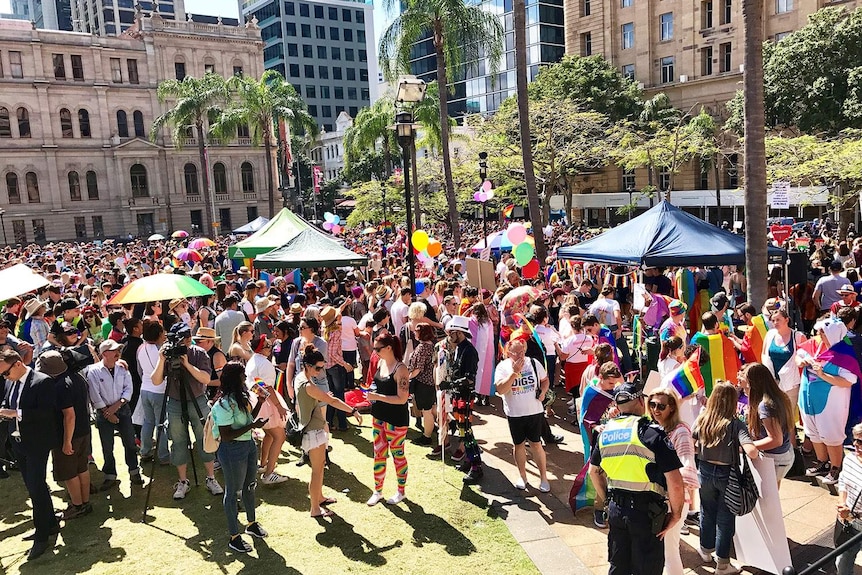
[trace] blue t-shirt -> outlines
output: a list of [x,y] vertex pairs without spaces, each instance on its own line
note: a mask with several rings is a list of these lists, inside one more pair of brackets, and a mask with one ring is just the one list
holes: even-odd
[[[782,432],[783,441],[780,446],[772,449],[762,450],[767,453],[774,454],[782,454],[787,452],[791,447],[789,434],[785,428]],[[773,418],[779,421],[778,414],[774,411],[775,410],[762,401],[758,406],[758,414],[760,419]],[[766,430],[762,423],[761,423],[757,439],[761,439],[767,436]]]
[[774,375],[777,380],[779,372],[792,357],[794,353],[794,340],[795,334],[791,331],[791,337],[787,344],[782,346],[778,344],[776,338],[773,338],[767,351],[774,368]]
[[[241,409],[233,398],[229,397],[223,397],[214,403],[212,410],[213,419],[215,426],[213,433],[215,437],[220,437],[219,426],[229,426],[233,429],[239,429],[251,423],[252,419],[251,413]],[[250,430],[234,439],[234,441],[252,441],[252,432]]]

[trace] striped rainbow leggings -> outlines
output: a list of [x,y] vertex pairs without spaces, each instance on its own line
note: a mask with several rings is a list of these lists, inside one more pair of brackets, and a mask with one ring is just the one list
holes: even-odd
[[373,417],[374,480],[376,492],[382,491],[386,473],[388,454],[391,449],[396,472],[398,489],[401,493],[405,490],[408,472],[408,465],[405,455],[405,443],[408,427],[397,427]]

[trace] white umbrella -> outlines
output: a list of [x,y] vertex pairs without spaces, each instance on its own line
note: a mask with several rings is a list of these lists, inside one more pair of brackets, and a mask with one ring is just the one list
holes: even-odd
[[147,238],[148,241],[161,241],[166,239],[164,235],[158,234],[154,234]]
[[8,268],[0,270],[0,301],[4,301],[8,299],[37,289],[50,283],[47,279],[37,273],[25,264],[17,264]]

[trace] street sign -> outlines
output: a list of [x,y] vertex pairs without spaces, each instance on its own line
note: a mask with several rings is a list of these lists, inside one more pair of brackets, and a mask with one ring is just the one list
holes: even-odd
[[772,209],[790,209],[790,196],[789,198],[790,183],[785,181],[778,181],[773,183],[772,189],[771,206]]

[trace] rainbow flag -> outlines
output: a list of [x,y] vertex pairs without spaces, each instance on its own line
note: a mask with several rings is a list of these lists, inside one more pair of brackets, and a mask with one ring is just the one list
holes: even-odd
[[666,386],[675,389],[680,395],[683,398],[693,394],[699,389],[704,388],[705,382],[704,378],[702,374],[702,369],[699,365],[701,350],[698,349],[671,375],[668,378]]
[[274,389],[280,394],[284,397],[287,396],[285,385],[285,381],[286,379],[284,371],[277,369],[276,372],[276,379]]
[[596,491],[588,474],[590,453],[593,446],[593,430],[600,422],[605,413],[612,403],[613,399],[610,393],[601,389],[595,381],[585,389],[581,405],[580,431],[583,443],[584,461],[583,467],[575,479],[569,495],[569,504],[574,514],[581,509],[594,506]]
[[689,334],[693,337],[702,327],[702,322],[701,318],[703,314],[711,309],[709,291],[704,288],[695,294],[694,299],[689,308],[688,314],[689,316]]
[[633,352],[640,356],[643,346],[644,341],[643,334],[643,327],[641,324],[640,316],[636,314],[633,319],[632,325],[633,337]]
[[719,379],[728,381],[737,384],[737,373],[740,367],[740,362],[735,348],[731,340],[722,334],[715,334],[709,335],[699,332],[691,339],[691,344],[697,344],[707,351],[709,359],[700,369],[706,394],[710,395],[715,381]]
[[502,212],[505,218],[509,219],[512,215],[514,208],[514,204],[509,204],[503,208]]
[[753,318],[749,329],[744,335],[741,351],[745,362],[747,363],[760,362],[762,357],[763,346],[766,333],[770,329],[771,325],[765,315],[761,314]]
[[687,269],[683,268],[677,271],[675,278],[675,297],[684,303],[691,310],[696,294],[696,286],[693,272]]

